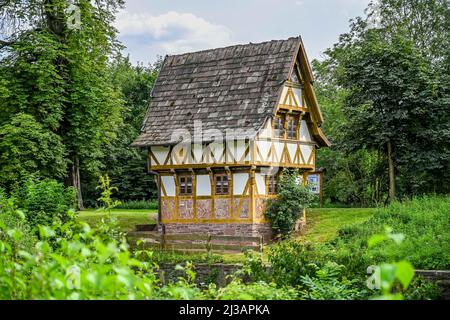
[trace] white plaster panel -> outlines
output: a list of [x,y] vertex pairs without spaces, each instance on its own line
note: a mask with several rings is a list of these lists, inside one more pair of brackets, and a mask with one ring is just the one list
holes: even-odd
[[298,105],[296,106],[301,107],[302,107],[302,93],[301,89],[297,88],[293,88],[293,93],[296,101]]
[[259,173],[257,173],[255,174],[255,178],[257,189],[257,191],[259,195],[265,195],[266,193],[265,178],[266,177]]
[[[166,159],[169,152],[169,147],[165,147],[158,146],[154,147],[151,147],[151,151],[152,151],[159,165],[163,165]],[[152,162],[154,161],[153,159]],[[154,164],[153,162],[152,164]]]
[[243,193],[249,177],[248,173],[234,173],[233,176],[233,194],[236,195],[242,195]]
[[161,176],[161,182],[164,187],[165,191],[166,189],[167,196],[175,196],[176,194],[176,190],[175,181],[173,176]]
[[241,160],[245,153],[246,145],[244,140],[239,140],[235,142],[236,146],[236,154],[235,152],[236,161],[238,162]]
[[193,148],[194,160],[195,163],[202,163],[203,147],[201,144],[195,144],[191,147]]
[[210,196],[211,194],[211,187],[210,176],[208,175],[197,175],[196,178],[197,179],[196,183],[197,191],[196,189],[197,196]]
[[295,143],[288,143],[287,146],[290,158],[293,163],[294,161],[297,149],[297,144]]
[[306,163],[304,164],[307,164],[308,160],[311,155],[313,148],[312,146],[308,145],[300,145],[301,151],[304,159]]
[[263,162],[266,162],[268,158],[268,154],[270,150],[271,142],[269,141],[257,141],[257,145],[260,153],[263,158],[261,159],[262,158],[258,155],[257,159]]
[[301,121],[300,130],[300,141],[305,141],[309,142],[311,141],[311,137],[308,126],[305,120],[303,120]]
[[215,163],[223,163],[223,160],[221,160],[223,154],[224,148],[223,144],[221,143],[212,143],[211,145],[210,143],[212,153],[213,153],[215,159]]
[[281,161],[281,157],[283,152],[284,147],[284,143],[280,142],[274,142],[275,151],[277,156],[278,161]]
[[[282,92],[280,99],[279,104],[283,104],[285,100],[286,96],[288,92],[288,87],[286,86],[284,86]],[[289,99],[285,102],[288,103],[289,103]]]

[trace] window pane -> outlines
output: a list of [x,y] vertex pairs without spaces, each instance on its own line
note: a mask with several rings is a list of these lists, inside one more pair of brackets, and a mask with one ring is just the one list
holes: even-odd
[[274,121],[274,133],[275,137],[282,137],[284,136],[284,132],[283,123],[284,122],[282,117],[276,117]]
[[192,195],[193,185],[193,177],[191,176],[181,176],[179,177],[180,185],[180,195]]

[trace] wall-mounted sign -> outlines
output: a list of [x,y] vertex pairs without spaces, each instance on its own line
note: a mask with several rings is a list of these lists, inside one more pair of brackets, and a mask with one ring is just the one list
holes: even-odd
[[308,185],[310,189],[313,193],[318,195],[320,194],[321,186],[321,179],[320,174],[315,174],[309,174],[308,177]]
[[324,172],[322,170],[318,170],[318,171],[308,173],[307,176],[307,184],[310,190],[315,194],[319,196],[321,207],[323,204],[323,176]]

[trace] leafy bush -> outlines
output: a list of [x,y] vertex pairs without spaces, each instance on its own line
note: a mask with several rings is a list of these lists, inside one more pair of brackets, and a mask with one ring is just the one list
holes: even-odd
[[[2,225],[6,228],[19,230],[22,234],[22,237],[16,243],[17,248],[21,250],[34,248],[33,247],[36,240],[35,236],[25,218],[23,211],[17,210],[16,205],[13,199],[7,198],[5,193],[0,187],[0,225]],[[10,239],[5,237],[0,234],[0,240],[7,241]],[[9,244],[13,244],[10,241]]]
[[73,187],[65,188],[63,184],[56,182],[55,180],[45,179],[46,180],[38,181],[28,180],[19,191],[16,192],[19,207],[24,210],[27,220],[32,227],[39,225],[50,225],[57,221],[64,223],[69,221],[71,217],[68,213],[70,209],[76,208],[76,191]]
[[[0,240],[0,299],[142,299],[157,296],[155,288],[157,284],[155,277],[147,264],[131,257],[125,242],[105,241],[99,237],[95,230],[91,230],[87,224],[78,224],[70,223],[53,227],[39,226],[41,241],[37,242],[34,250],[17,250],[16,246]],[[23,234],[19,230],[3,228],[0,228],[1,234],[13,242],[19,241]],[[56,236],[63,233],[64,237]]]
[[208,292],[211,299],[226,300],[294,300],[298,298],[298,291],[294,288],[279,288],[273,283],[267,283],[262,281],[251,283],[244,283],[238,279],[234,279],[230,284],[217,290],[215,286],[210,287]]
[[293,231],[296,223],[303,213],[303,209],[311,206],[316,197],[309,189],[298,181],[299,175],[298,171],[285,171],[280,178],[280,189],[277,198],[269,203],[266,210],[265,215],[271,222],[273,231],[278,235],[285,237],[289,236]]
[[308,248],[304,245],[296,241],[284,241],[274,245],[268,249],[267,253],[269,265],[271,266],[271,276],[274,282],[281,286],[300,286],[301,284],[300,280],[302,276],[309,275],[314,276],[319,267],[310,260],[308,254],[307,255]]
[[[450,211],[450,197],[425,196],[402,202],[395,202],[384,208],[378,209],[374,216],[364,223],[341,228],[338,233],[338,237],[325,245],[315,246],[315,259],[323,261],[333,261],[346,266],[348,274],[363,274],[368,266],[386,261],[394,261],[405,259],[411,262],[418,269],[450,269]],[[372,235],[382,233],[386,225],[391,226],[395,231],[404,235],[405,241],[399,244],[393,242],[387,243],[383,246],[367,251],[367,241]]]
[[130,201],[124,202],[117,206],[115,207],[118,209],[132,209],[130,210],[137,209],[142,209],[157,210],[158,208],[158,201],[156,200],[132,200]]
[[354,300],[363,298],[367,296],[367,291],[359,287],[360,280],[356,278],[350,280],[342,276],[342,271],[346,268],[333,262],[329,262],[315,272],[314,276],[306,275],[300,276],[300,282],[302,286],[301,295],[303,299],[320,300]]
[[282,288],[288,291],[295,289],[296,293],[298,299],[317,299],[321,300],[338,299],[360,299],[368,296],[362,285],[365,282],[356,277],[352,277],[352,281],[343,276],[344,266],[329,262],[319,265],[313,262],[310,248],[299,242],[285,240],[270,247],[267,252],[268,265],[264,263],[261,255],[254,253],[247,257],[247,260],[241,272],[235,275],[243,279],[249,279],[254,282],[262,282],[274,284],[276,288]]

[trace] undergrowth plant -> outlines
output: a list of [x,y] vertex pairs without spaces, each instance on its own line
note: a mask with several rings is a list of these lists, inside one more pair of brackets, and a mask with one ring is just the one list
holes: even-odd
[[269,201],[265,214],[266,218],[271,221],[272,228],[275,234],[282,238],[286,238],[291,235],[297,222],[303,214],[304,209],[310,207],[313,203],[316,197],[307,187],[300,182],[298,171],[294,170],[295,171],[284,171],[280,177],[279,192],[276,199]]

